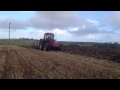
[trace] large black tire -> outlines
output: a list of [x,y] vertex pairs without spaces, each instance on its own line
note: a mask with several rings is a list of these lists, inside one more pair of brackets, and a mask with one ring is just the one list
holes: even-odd
[[43,50],[43,47],[41,43],[39,46],[40,51],[41,50]]
[[59,46],[58,51],[61,51],[61,47],[60,48]]
[[48,48],[45,44],[44,49],[44,51],[48,51]]
[[61,48],[59,47],[54,50],[56,51],[61,51]]

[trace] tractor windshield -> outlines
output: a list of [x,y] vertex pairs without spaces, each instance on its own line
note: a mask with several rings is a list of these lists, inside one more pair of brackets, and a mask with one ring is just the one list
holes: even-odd
[[52,33],[50,36],[53,41],[54,39],[54,35]]
[[47,39],[51,40],[54,40],[54,34],[47,34],[45,35],[45,39],[49,40]]

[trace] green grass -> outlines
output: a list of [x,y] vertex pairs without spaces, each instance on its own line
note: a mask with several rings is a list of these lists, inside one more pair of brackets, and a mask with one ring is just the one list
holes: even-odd
[[25,40],[13,39],[9,40],[5,39],[1,39],[0,41],[0,45],[7,45],[20,46],[31,46],[35,40]]
[[76,42],[69,42],[65,41],[67,42],[63,41],[64,42],[60,41],[59,43],[65,46],[73,45],[77,46],[75,45],[82,47],[90,47],[94,45],[94,43],[88,43]]
[[82,47],[88,47],[93,46],[93,44],[76,44]]

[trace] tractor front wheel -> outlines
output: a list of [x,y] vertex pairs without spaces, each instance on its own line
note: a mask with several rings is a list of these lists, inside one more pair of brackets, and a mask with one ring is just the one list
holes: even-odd
[[48,45],[44,45],[44,51],[48,51],[49,49]]
[[44,46],[44,51],[47,51],[48,50],[46,46]]
[[40,51],[41,50],[43,49],[41,43],[39,46]]

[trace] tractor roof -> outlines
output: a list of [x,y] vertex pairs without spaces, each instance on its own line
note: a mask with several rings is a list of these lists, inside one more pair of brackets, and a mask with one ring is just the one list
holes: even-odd
[[44,33],[47,34],[52,34],[55,35],[53,33]]

